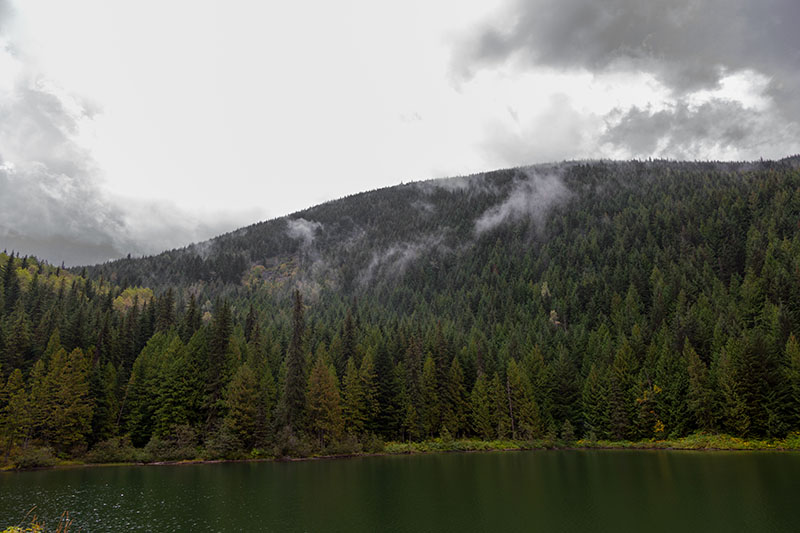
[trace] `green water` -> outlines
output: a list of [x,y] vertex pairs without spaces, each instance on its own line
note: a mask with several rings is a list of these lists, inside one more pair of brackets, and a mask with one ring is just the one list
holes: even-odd
[[342,531],[346,532],[499,531],[800,531],[800,453],[621,451],[536,451],[380,457],[288,463],[260,463],[135,467],[103,467],[0,474],[0,526],[16,523],[34,503],[39,514],[51,520],[67,509],[83,533],[102,531]]

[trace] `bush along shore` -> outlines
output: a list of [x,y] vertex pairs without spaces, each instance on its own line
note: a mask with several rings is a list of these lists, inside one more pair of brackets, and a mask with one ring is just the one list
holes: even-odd
[[637,450],[754,451],[800,451],[800,433],[793,433],[782,439],[764,440],[746,439],[723,434],[699,432],[681,438],[658,440],[623,441],[603,440],[592,438],[570,439],[552,435],[532,440],[451,438],[446,431],[439,437],[422,441],[384,442],[377,437],[358,440],[354,438],[323,447],[308,439],[291,436],[269,449],[255,448],[248,453],[240,450],[222,453],[217,449],[172,441],[152,442],[143,448],[136,448],[123,436],[100,443],[83,456],[76,458],[58,458],[49,448],[33,447],[18,454],[11,460],[5,460],[0,469],[7,471],[88,465],[148,465],[237,461],[270,461],[336,458],[378,455],[392,455],[452,452],[474,452],[571,449],[579,450],[604,449]]

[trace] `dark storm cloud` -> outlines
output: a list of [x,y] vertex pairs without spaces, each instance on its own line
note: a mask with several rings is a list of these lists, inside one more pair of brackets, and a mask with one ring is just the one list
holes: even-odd
[[252,220],[254,213],[238,213],[238,218],[217,216],[206,219],[189,216],[167,203],[123,201],[103,193],[98,173],[91,155],[74,141],[81,120],[92,115],[92,110],[71,98],[59,94],[39,79],[27,77],[19,80],[10,93],[0,96],[0,248],[38,256],[57,264],[63,261],[69,265],[95,263],[131,253],[135,255],[153,253],[213,236]]
[[632,156],[666,156],[687,159],[703,159],[710,153],[717,153],[735,150],[752,158],[762,153],[768,153],[787,138],[796,139],[798,134],[797,124],[785,124],[770,114],[746,108],[740,103],[728,100],[714,99],[697,106],[691,106],[685,102],[680,102],[668,108],[655,111],[634,107],[625,111],[617,111],[608,116],[609,125],[601,141],[628,148]]
[[0,102],[0,210],[0,244],[5,248],[16,248],[25,253],[36,253],[54,261],[76,262],[108,258],[121,253],[113,236],[121,233],[124,227],[122,217],[107,207],[94,180],[90,157],[69,138],[76,130],[81,111],[69,111],[57,96],[36,85],[35,81],[25,80]]
[[[800,3],[796,0],[666,0],[530,0],[515,2],[492,23],[484,24],[463,40],[453,60],[457,73],[467,79],[482,69],[507,64],[521,69],[543,67],[561,70],[585,70],[597,74],[616,72],[645,72],[653,75],[671,91],[678,108],[650,117],[667,127],[681,129],[688,134],[701,136],[705,128],[699,123],[705,118],[721,118],[720,112],[725,106],[748,125],[755,121],[740,110],[718,102],[702,107],[681,106],[682,98],[697,90],[716,88],[725,76],[746,71],[759,74],[769,81],[764,92],[776,109],[776,117],[786,126],[800,122],[800,32],[796,28],[800,15]],[[628,133],[635,124],[644,128],[643,133],[651,139],[656,124],[640,120],[635,109],[619,131],[609,133],[607,140],[624,142],[641,149],[651,141],[637,141]],[[741,128],[726,126],[718,129],[720,143],[735,143],[753,135]],[[694,137],[688,140],[690,145],[700,139]]]
[[659,0],[644,2],[640,0],[534,0],[517,3],[501,22],[481,30],[476,41],[467,44],[461,66],[467,73],[479,67],[517,59],[531,64],[565,68],[584,68],[594,72],[630,66],[653,71],[663,82],[678,91],[714,86],[726,71],[754,69],[773,74],[793,74],[800,62],[800,32],[796,31],[796,23],[800,18],[800,3],[795,0],[764,0],[758,3],[747,0]]
[[[21,64],[21,71],[12,84],[0,92],[0,249],[15,250],[25,255],[31,254],[58,264],[63,261],[70,265],[94,263],[123,256],[128,253],[136,255],[153,253],[204,239],[253,221],[257,215],[251,210],[230,216],[217,214],[203,218],[183,213],[168,203],[124,200],[107,196],[101,186],[101,176],[90,153],[76,141],[82,121],[91,119],[96,112],[92,105],[74,96],[65,94],[27,66]],[[8,28],[13,12],[8,0],[0,0],[0,45],[6,46],[0,52],[15,58],[16,43],[8,40]]]

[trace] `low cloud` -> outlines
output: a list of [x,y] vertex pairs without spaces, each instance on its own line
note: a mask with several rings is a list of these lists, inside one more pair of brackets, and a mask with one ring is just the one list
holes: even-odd
[[316,236],[316,232],[322,228],[322,223],[315,221],[310,221],[303,218],[287,219],[287,233],[290,237],[302,241],[303,247],[309,247],[313,242]]
[[370,261],[359,277],[360,284],[366,285],[378,277],[393,279],[401,276],[418,259],[424,254],[434,250],[445,252],[450,250],[444,243],[446,229],[436,235],[428,235],[412,242],[396,243],[381,251],[373,253]]
[[800,127],[795,123],[781,121],[772,111],[761,111],[744,107],[740,102],[718,99],[713,99],[698,105],[692,105],[682,100],[661,110],[642,109],[634,107],[624,111],[618,110],[607,117],[608,127],[601,139],[615,150],[622,149],[624,153],[637,157],[665,157],[681,159],[705,159],[710,154],[719,154],[748,159],[755,159],[761,156],[779,158],[796,149],[796,141],[800,136]]
[[[466,30],[453,51],[452,69],[460,83],[467,82],[488,71],[502,71],[504,77],[531,72],[589,73],[597,77],[639,73],[652,78],[666,98],[652,109],[620,105],[620,109],[599,118],[563,105],[557,113],[561,120],[536,119],[516,131],[506,125],[489,132],[485,145],[493,156],[516,162],[548,159],[607,156],[730,157],[777,157],[798,151],[797,131],[800,122],[800,35],[795,26],[800,17],[800,4],[795,0],[709,0],[700,2],[693,0],[512,0],[492,18]],[[723,98],[707,97],[734,77],[745,79],[749,90],[764,102],[756,107],[739,95]],[[547,136],[549,125],[556,125],[555,135]],[[558,109],[560,103],[551,101],[549,108]]]
[[494,229],[502,224],[526,219],[530,219],[537,227],[541,227],[544,218],[551,208],[569,198],[569,191],[558,173],[541,173],[532,168],[524,170],[521,178],[515,182],[507,198],[503,201],[484,212],[475,222],[475,233],[479,235]]
[[78,141],[82,128],[92,121],[96,111],[90,104],[61,90],[29,67],[18,62],[13,43],[8,42],[3,32],[12,13],[6,0],[0,0],[0,57],[5,65],[17,65],[17,73],[0,90],[0,249],[15,250],[24,255],[30,254],[57,264],[64,262],[69,265],[91,264],[125,256],[150,254],[202,240],[249,222],[262,213],[251,210],[237,213],[233,216],[217,213],[204,214],[182,212],[169,202],[152,202],[114,197],[106,193],[102,185],[102,176],[92,156]]

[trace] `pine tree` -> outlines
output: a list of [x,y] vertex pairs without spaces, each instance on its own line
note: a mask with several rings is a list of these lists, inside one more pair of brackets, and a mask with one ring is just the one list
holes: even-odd
[[376,425],[377,432],[385,438],[390,439],[396,438],[401,426],[401,406],[400,402],[401,392],[401,381],[397,373],[391,357],[385,346],[381,346],[378,350],[375,367],[378,381],[378,396],[379,410]]
[[358,369],[352,357],[347,360],[347,362],[344,376],[342,410],[345,430],[350,434],[358,435],[364,432],[366,417],[365,413],[366,409],[364,398],[363,383]]
[[792,333],[787,341],[784,354],[786,378],[789,384],[789,412],[793,415],[790,419],[790,423],[795,430],[800,429],[800,345],[795,337]]
[[[155,429],[156,423],[156,412],[159,406],[159,392],[163,385],[163,373],[164,355],[169,349],[175,339],[164,332],[158,332],[151,338],[134,362],[121,406],[121,416],[124,421],[125,432],[130,433],[132,443],[136,446],[144,446],[150,439]],[[169,421],[162,416],[162,428],[169,425]]]
[[361,391],[363,404],[364,426],[368,432],[375,433],[377,427],[376,425],[380,409],[379,398],[378,380],[374,362],[373,350],[368,349],[362,359],[361,366],[359,370],[359,379],[361,383]]
[[579,388],[577,372],[566,348],[561,344],[558,348],[558,354],[550,366],[550,381],[548,389],[550,398],[550,412],[552,420],[559,426],[566,420],[579,421],[580,414],[577,408],[579,401]]
[[170,286],[157,300],[155,306],[155,315],[156,313],[154,328],[156,332],[161,331],[165,331],[174,326],[176,322],[175,311],[175,302],[174,291]]
[[229,304],[225,301],[217,302],[208,350],[207,387],[206,397],[207,411],[207,425],[211,427],[219,417],[221,411],[224,407],[224,394],[231,363],[229,355],[230,341],[233,330],[233,323]]
[[480,437],[484,439],[492,439],[495,435],[495,429],[492,420],[492,409],[489,386],[489,383],[484,372],[479,372],[472,391],[470,399],[471,423],[472,431]]
[[509,414],[509,409],[507,388],[496,371],[490,383],[490,400],[492,407],[492,422],[495,428],[495,432],[498,438],[503,439],[511,436],[511,420]]
[[104,365],[96,365],[91,374],[91,380],[92,400],[94,407],[91,426],[91,442],[97,442],[106,440],[116,435],[116,423],[119,412],[118,386],[117,371],[112,363],[108,362]]
[[402,387],[402,394],[403,426],[405,431],[412,440],[421,438],[424,432],[421,406],[422,390],[422,357],[421,348],[417,339],[412,337],[409,343],[402,368],[404,377]]
[[286,358],[286,375],[283,393],[281,399],[281,423],[295,432],[302,427],[302,419],[305,406],[306,381],[305,362],[305,325],[303,303],[299,290],[294,291],[294,301],[292,331],[292,335]]
[[6,399],[5,405],[0,412],[0,429],[5,445],[5,453],[7,458],[13,448],[20,445],[24,446],[30,436],[33,422],[31,415],[29,400],[25,387],[22,372],[16,368],[10,375],[2,394]]
[[306,395],[307,403],[306,408],[310,431],[319,439],[320,448],[340,437],[343,428],[342,413],[335,371],[331,365],[327,364],[324,357],[317,357],[309,377],[308,390]]
[[188,343],[189,339],[193,336],[195,332],[199,330],[201,326],[201,320],[200,311],[197,306],[195,295],[191,293],[189,302],[184,313],[180,328],[181,337],[183,341]]
[[238,368],[227,387],[225,395],[225,405],[227,412],[223,423],[237,439],[241,449],[247,451],[252,449],[256,442],[256,436],[258,432],[258,428],[263,422],[260,418],[258,382],[256,375],[246,362]]
[[466,428],[467,422],[468,399],[464,383],[464,374],[457,357],[454,357],[451,363],[446,384],[443,390],[444,394],[443,410],[444,408],[443,419],[444,425],[452,436],[460,436]]
[[[33,439],[41,438],[46,434],[46,428],[50,427],[52,414],[51,397],[47,381],[47,366],[43,359],[39,359],[34,365],[28,379],[29,401],[29,406],[32,425],[31,428],[31,435]],[[64,352],[63,347],[54,353]],[[52,356],[48,359],[52,362]]]
[[610,435],[613,439],[620,440],[628,439],[634,437],[633,414],[636,405],[634,389],[635,379],[635,360],[629,343],[626,338],[617,353],[610,370],[609,389],[608,395],[609,401],[609,415]]
[[89,364],[85,353],[79,348],[75,348],[70,354],[65,356],[63,351],[56,354],[46,380],[51,395],[52,417],[50,426],[47,430],[48,439],[55,449],[61,452],[67,452],[85,445],[90,431],[93,408],[89,394]]
[[17,368],[24,369],[30,368],[32,364],[32,354],[33,342],[31,329],[31,325],[26,313],[21,299],[19,299],[13,313],[7,318],[5,330],[5,347],[4,364],[9,370]]
[[731,357],[727,349],[723,349],[717,363],[716,373],[720,407],[719,414],[721,421],[722,429],[737,436],[746,436],[750,429],[750,422],[745,403],[739,391],[739,386]]
[[173,330],[169,335],[169,343],[161,354],[159,354],[157,363],[153,419],[153,435],[157,437],[164,437],[171,434],[174,427],[184,425],[189,425],[192,421],[197,405],[193,400],[193,388],[200,384],[193,383],[194,370],[191,363],[188,359],[188,352],[181,339]]
[[506,389],[512,438],[532,439],[541,433],[541,422],[538,407],[534,401],[532,389],[527,377],[514,360],[510,358],[507,368],[507,374]]
[[5,311],[6,315],[12,313],[15,308],[21,292],[19,281],[16,271],[13,253],[9,256],[3,271],[3,291]]
[[714,427],[713,416],[713,392],[711,388],[709,373],[707,367],[687,339],[685,343],[683,353],[684,361],[687,366],[688,382],[688,387],[686,400],[689,412],[692,416],[696,427],[705,431],[709,431]]
[[586,437],[593,433],[595,437],[603,438],[607,436],[608,430],[607,404],[608,402],[606,385],[604,378],[601,373],[593,363],[585,380],[582,395],[582,400],[584,427]]
[[438,386],[436,378],[436,366],[433,357],[429,354],[424,363],[421,378],[420,417],[422,424],[423,433],[429,437],[437,434],[441,427],[441,422]]
[[[686,400],[689,380],[685,360],[680,353],[675,353],[667,346],[662,346],[655,370],[655,381],[660,390],[655,399],[656,408],[660,420],[664,425],[664,434],[674,437],[680,437],[686,433],[687,421],[688,417]],[[687,338],[684,344],[689,344]]]

